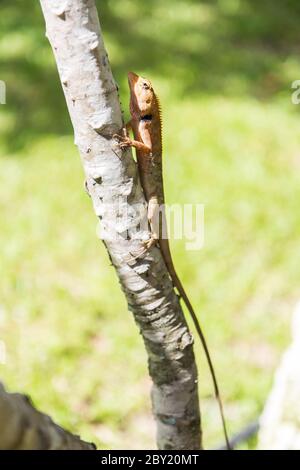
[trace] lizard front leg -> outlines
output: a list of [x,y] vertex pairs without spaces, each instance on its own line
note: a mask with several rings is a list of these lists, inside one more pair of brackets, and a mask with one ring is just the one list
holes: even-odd
[[151,146],[144,143],[145,142],[135,140],[130,138],[129,135],[130,130],[132,130],[132,120],[128,121],[123,129],[123,135],[115,134],[112,136],[118,140],[119,144],[118,144],[120,148],[134,147],[138,150],[151,153]]
[[115,138],[119,141],[118,144],[120,148],[134,147],[135,148],[138,150],[148,152],[152,151],[151,150],[147,145],[142,142],[129,138],[131,137],[125,136],[121,136],[117,134],[116,133],[113,137]]

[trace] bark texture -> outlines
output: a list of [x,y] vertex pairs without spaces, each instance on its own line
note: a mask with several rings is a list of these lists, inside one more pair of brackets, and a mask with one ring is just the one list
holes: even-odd
[[78,437],[66,431],[54,423],[50,417],[36,410],[32,405],[28,397],[17,393],[7,393],[0,382],[0,450],[95,450],[95,445],[83,441]]
[[155,247],[142,259],[132,260],[131,254],[142,250],[141,238],[145,235],[141,230],[146,216],[146,204],[138,178],[137,169],[130,149],[121,152],[112,136],[121,130],[123,123],[116,84],[113,78],[103,41],[94,0],[40,0],[46,23],[46,33],[53,50],[74,130],[75,142],[78,147],[86,176],[87,186],[96,214],[101,221],[102,238],[118,276],[120,283],[144,340],[149,360],[149,370],[153,381],[152,398],[153,410],[157,425],[157,444],[160,449],[199,449],[201,445],[200,416],[197,387],[197,372],[193,350],[193,339],[187,327],[179,301],[175,293],[159,249]]

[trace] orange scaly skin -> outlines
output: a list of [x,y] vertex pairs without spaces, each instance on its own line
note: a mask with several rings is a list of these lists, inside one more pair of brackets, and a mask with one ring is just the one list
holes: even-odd
[[[215,395],[218,402],[222,421],[227,448],[230,449],[222,403],[214,369],[203,333],[195,313],[175,270],[171,255],[168,239],[166,235],[166,224],[164,212],[161,207],[165,203],[164,198],[162,163],[162,143],[161,116],[159,102],[149,81],[129,71],[128,78],[130,93],[130,106],[131,120],[126,126],[126,137],[116,136],[119,140],[120,147],[135,146],[140,179],[145,197],[148,203],[148,216],[152,237],[146,245],[146,249],[150,248],[154,243],[158,242],[163,257],[174,286],[178,291],[186,306],[192,318],[205,352],[214,385]],[[127,133],[131,127],[135,139],[130,139]],[[163,220],[159,221],[159,207]],[[164,231],[164,236],[161,236],[161,226]]]

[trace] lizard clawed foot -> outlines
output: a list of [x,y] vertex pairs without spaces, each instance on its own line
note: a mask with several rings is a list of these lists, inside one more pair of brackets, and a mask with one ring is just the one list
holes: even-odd
[[118,140],[118,145],[121,149],[125,148],[124,149],[129,147],[132,146],[132,141],[129,137],[125,136],[122,136],[118,134],[114,134],[113,137],[114,138],[117,140]]
[[155,245],[158,240],[156,237],[152,236],[149,239],[144,242],[145,249],[148,250],[153,246]]
[[144,247],[142,249],[135,253],[131,253],[130,251],[131,259],[130,257],[130,262],[132,262],[142,257],[147,254],[147,253],[150,249],[150,248],[156,244],[157,240],[155,237],[152,237],[142,243]]

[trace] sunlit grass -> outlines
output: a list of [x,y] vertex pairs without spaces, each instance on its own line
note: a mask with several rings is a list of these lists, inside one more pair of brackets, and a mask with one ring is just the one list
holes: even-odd
[[[300,225],[298,202],[300,198],[300,145],[298,109],[291,104],[289,80],[300,78],[300,69],[293,55],[282,62],[273,51],[255,44],[243,49],[235,43],[241,23],[229,23],[239,11],[239,2],[212,2],[178,2],[176,11],[167,3],[158,2],[142,7],[151,10],[151,15],[141,14],[139,3],[115,1],[104,4],[103,27],[112,66],[119,82],[124,111],[128,117],[126,71],[131,68],[149,77],[160,95],[164,122],[164,171],[167,201],[171,203],[201,203],[205,205],[205,245],[201,251],[186,252],[184,241],[171,241],[175,265],[203,325],[216,367],[231,432],[235,432],[259,415],[269,392],[273,373],[289,337],[289,319],[293,304],[299,296],[298,236]],[[27,11],[22,29],[7,1],[7,33],[0,41],[0,51],[7,62],[5,71],[8,88],[7,105],[1,107],[0,168],[1,251],[0,256],[0,337],[7,347],[7,363],[0,366],[0,376],[10,389],[29,393],[36,404],[62,425],[97,443],[102,448],[154,448],[154,426],[151,416],[146,356],[142,342],[104,248],[96,236],[96,220],[90,202],[83,189],[83,174],[77,150],[74,145],[60,87],[53,68],[51,52],[46,42],[38,42],[40,22],[37,15],[32,25]],[[210,448],[223,440],[211,382],[201,348],[196,339],[205,444]],[[253,33],[251,23],[244,34],[249,39]],[[227,40],[225,54],[218,34]]]
[[[126,423],[144,414],[150,420],[146,359],[141,340],[126,306],[115,275],[103,248],[96,238],[96,221],[88,198],[83,191],[83,177],[79,159],[71,137],[62,138],[45,136],[27,146],[20,154],[8,155],[1,159],[1,288],[2,336],[7,346],[7,364],[1,367],[1,376],[12,389],[26,390],[40,406],[64,425],[85,433],[92,440],[97,433],[99,446],[120,446],[128,430]],[[175,263],[202,321],[212,351],[225,401],[231,430],[235,430],[257,416],[261,410],[270,386],[272,374],[288,336],[288,322],[292,303],[298,294],[299,265],[295,253],[300,222],[297,207],[300,189],[297,167],[299,142],[296,117],[280,110],[275,104],[266,106],[254,101],[242,102],[220,98],[179,102],[169,97],[164,111],[165,177],[168,202],[199,202],[205,204],[205,245],[201,252],[185,252],[184,242],[172,242]],[[196,351],[200,361],[200,392],[203,399],[205,440],[211,445],[222,439],[210,380],[200,347],[196,340]],[[130,427],[130,437],[139,445],[139,429]],[[107,435],[107,428],[113,431],[107,441],[101,442],[101,429]],[[151,438],[141,445],[153,445]]]

